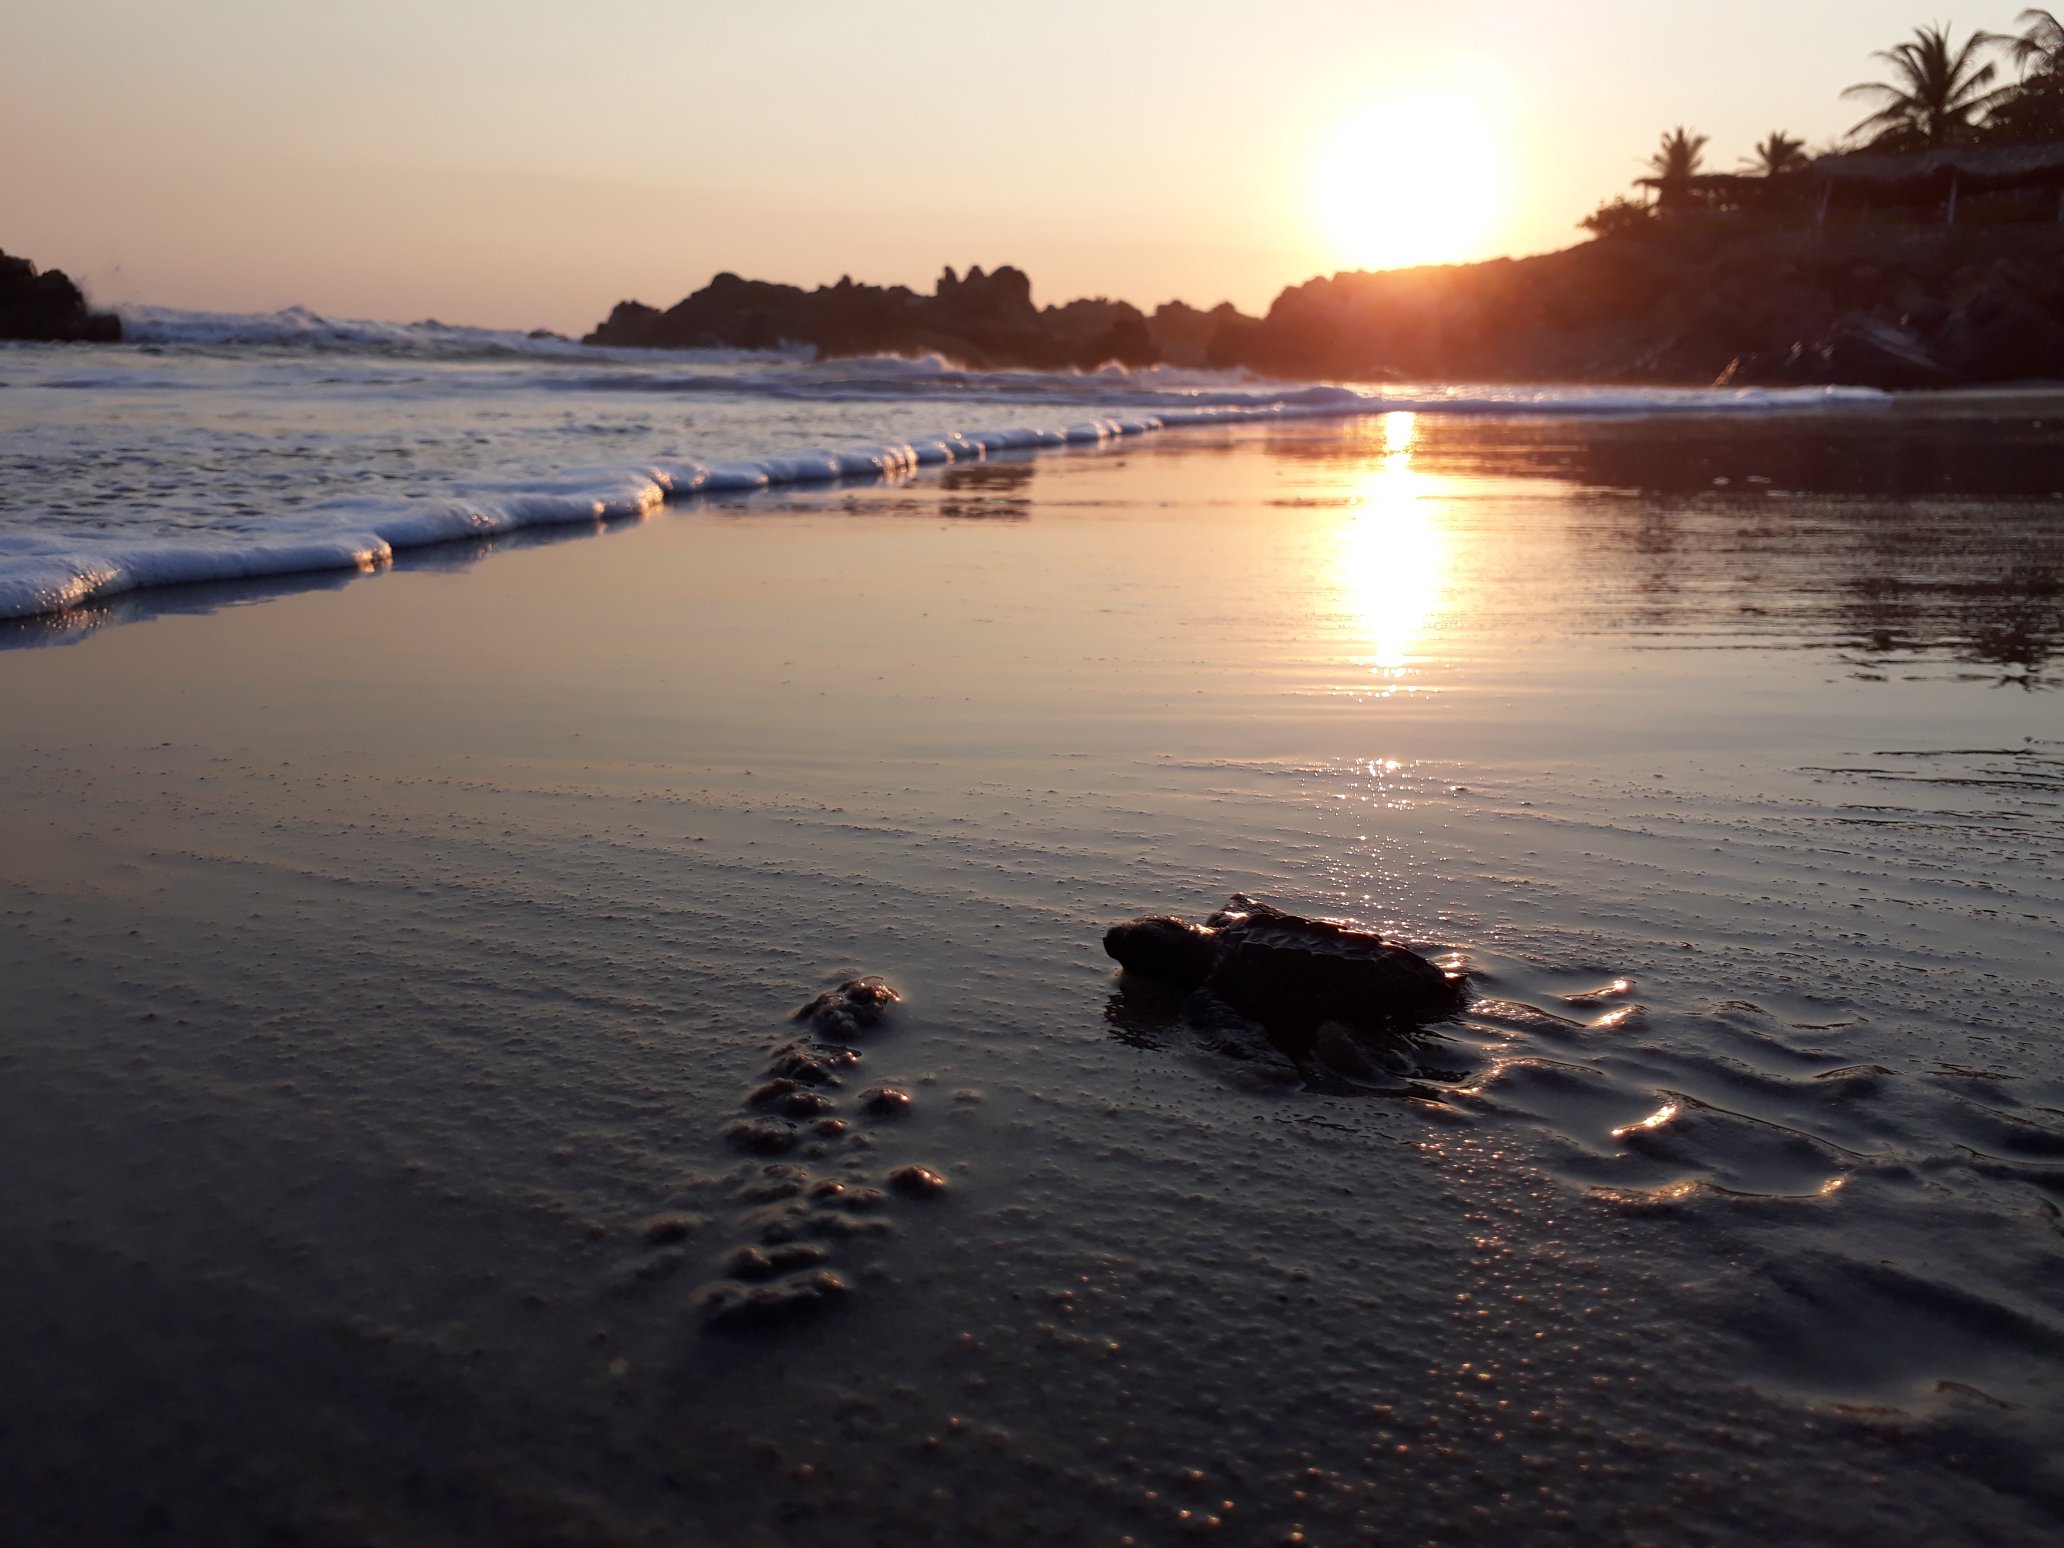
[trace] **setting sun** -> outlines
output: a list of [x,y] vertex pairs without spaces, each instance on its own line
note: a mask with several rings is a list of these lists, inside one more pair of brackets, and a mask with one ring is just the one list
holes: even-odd
[[1324,244],[1338,261],[1357,268],[1383,269],[1462,261],[1482,256],[1506,213],[1509,194],[1508,157],[1483,106],[1460,92],[1440,91],[1388,97],[1366,106],[1337,126],[1322,146],[1313,183],[1313,209]]

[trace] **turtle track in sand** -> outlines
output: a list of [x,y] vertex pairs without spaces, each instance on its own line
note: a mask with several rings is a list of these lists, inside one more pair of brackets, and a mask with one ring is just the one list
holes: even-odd
[[[873,1154],[879,1127],[904,1122],[917,1106],[906,1082],[882,1080],[853,1093],[865,1055],[847,1041],[881,1030],[902,996],[879,977],[851,978],[813,998],[794,1015],[809,1031],[771,1049],[760,1083],[748,1090],[722,1136],[727,1147],[750,1161],[722,1180],[724,1221],[711,1262],[717,1276],[695,1290],[692,1301],[703,1324],[713,1330],[758,1329],[792,1324],[845,1301],[857,1277],[838,1265],[840,1251],[892,1232],[895,1201],[936,1199],[949,1187],[942,1170],[911,1162],[883,1168]],[[670,1253],[686,1256],[683,1248],[667,1245],[685,1235],[655,1222],[646,1239]]]

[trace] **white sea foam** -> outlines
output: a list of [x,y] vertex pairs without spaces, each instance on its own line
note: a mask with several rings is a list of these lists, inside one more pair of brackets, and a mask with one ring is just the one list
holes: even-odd
[[[117,306],[126,342],[143,346],[274,347],[329,352],[373,352],[446,358],[486,356],[641,358],[650,351],[599,349],[547,330],[528,332],[447,324],[434,319],[405,323],[335,317],[299,305],[265,313],[229,313],[140,305]],[[810,359],[813,352],[804,346],[767,351],[716,349],[669,352],[700,363]]]
[[[44,347],[0,352],[0,384],[31,389],[1,394],[14,464],[0,521],[0,619],[52,613],[145,587],[386,566],[400,550],[544,527],[639,518],[671,500],[797,484],[879,478],[1000,453],[1098,443],[1173,427],[1389,413],[1615,415],[1755,412],[1887,402],[1866,390],[1682,390],[1637,388],[1289,385],[1234,372],[1107,368],[1089,372],[968,372],[936,359],[867,358],[826,362],[730,352],[595,351],[571,342],[477,329],[340,321],[301,309],[252,317],[132,307],[124,316],[134,344],[86,351]],[[964,422],[1021,415],[1035,422],[913,434],[946,401]],[[767,452],[815,428],[862,436],[859,444]],[[685,431],[711,456],[651,456]],[[132,465],[142,480],[114,494],[99,486]],[[604,452],[628,454],[620,465],[564,467]]]

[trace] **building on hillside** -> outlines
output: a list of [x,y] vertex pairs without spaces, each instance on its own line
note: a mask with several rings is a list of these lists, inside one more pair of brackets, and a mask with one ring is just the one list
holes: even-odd
[[2064,223],[2064,143],[1944,147],[1911,154],[1864,152],[1818,157],[1804,170],[1776,175],[1715,174],[1639,178],[1636,185],[1649,190],[1656,217],[1668,220],[1722,220],[1786,226]]
[[1811,208],[1811,191],[1807,188],[1808,173],[1790,172],[1774,176],[1743,174],[1701,173],[1683,177],[1643,177],[1635,183],[1650,192],[1654,213],[1665,219],[1757,216],[1775,218]]
[[1817,184],[1815,224],[2008,224],[2064,222],[2064,143],[1942,147],[1913,154],[1860,153],[1819,157],[1808,174]]

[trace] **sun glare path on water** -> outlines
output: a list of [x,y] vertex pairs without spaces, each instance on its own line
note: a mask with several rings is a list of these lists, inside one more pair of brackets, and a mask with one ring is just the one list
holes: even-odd
[[1446,536],[1438,520],[1427,477],[1411,466],[1417,416],[1402,412],[1382,416],[1382,455],[1359,477],[1356,503],[1340,529],[1335,575],[1349,624],[1362,648],[1356,660],[1374,681],[1357,690],[1387,696],[1404,686],[1418,641],[1441,606],[1447,565]]
[[1312,199],[1316,225],[1328,250],[1347,266],[1375,270],[1464,261],[1484,257],[1505,215],[1510,197],[1509,158],[1484,107],[1462,93],[1440,92],[1391,97],[1367,105],[1339,125],[1324,144],[1315,166]]

